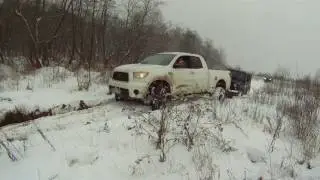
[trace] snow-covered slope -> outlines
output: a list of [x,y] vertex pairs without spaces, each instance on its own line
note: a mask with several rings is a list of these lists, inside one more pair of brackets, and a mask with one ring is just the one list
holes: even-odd
[[105,74],[91,72],[91,76],[93,77],[92,85],[90,86],[89,91],[79,91],[79,83],[85,81],[88,73],[83,71],[83,70],[76,73],[71,72],[64,68],[59,67],[49,68],[43,68],[31,74],[24,76],[14,73],[8,68],[0,68],[0,74],[8,74],[6,79],[0,83],[0,114],[13,109],[16,107],[22,107],[30,111],[37,109],[44,110],[65,104],[74,106],[78,105],[80,100],[82,100],[88,104],[95,105],[112,97],[107,96],[108,88]]
[[[157,111],[148,112],[144,106],[138,104],[112,101],[112,97],[107,95],[107,85],[94,81],[89,91],[77,91],[77,82],[75,77],[71,74],[62,80],[51,84],[49,89],[41,79],[49,70],[42,70],[33,76],[33,91],[25,89],[31,76],[22,79],[18,90],[5,86],[0,94],[1,98],[10,98],[11,101],[1,101],[0,110],[7,110],[17,105],[23,105],[29,108],[33,108],[37,105],[43,108],[48,108],[61,103],[69,104],[81,100],[96,102],[105,101],[109,103],[90,109],[41,118],[27,124],[20,124],[3,127],[0,131],[0,178],[8,180],[42,180],[46,179],[69,180],[115,179],[120,180],[136,179],[165,180],[190,179],[194,180],[227,179],[250,179],[255,180],[261,177],[265,179],[320,179],[320,160],[314,159],[311,164],[316,168],[309,170],[305,164],[300,165],[296,162],[302,158],[302,149],[295,139],[281,134],[272,147],[273,133],[269,123],[273,124],[277,118],[276,105],[262,105],[253,100],[251,96],[263,86],[263,82],[259,80],[252,80],[253,91],[246,97],[229,99],[223,105],[207,99],[201,99],[184,103],[171,108],[166,112]],[[165,119],[165,131],[163,131],[163,143],[160,149],[156,148],[161,119]],[[164,162],[159,162],[163,148],[165,156]],[[6,80],[4,84],[9,84],[14,80]],[[191,137],[194,143],[189,143]]]

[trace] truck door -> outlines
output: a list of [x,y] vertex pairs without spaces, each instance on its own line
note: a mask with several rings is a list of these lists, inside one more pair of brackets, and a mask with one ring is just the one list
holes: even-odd
[[204,92],[207,90],[208,86],[208,78],[209,76],[207,68],[204,67],[203,63],[199,57],[195,56],[191,56],[190,59],[190,66],[191,78],[193,82],[194,93],[199,93]]
[[188,56],[180,56],[175,62],[173,65],[171,77],[173,84],[174,93],[177,94],[193,93],[194,92],[193,87],[194,89],[194,84],[193,86],[194,81],[192,77],[193,75],[191,70],[188,66],[190,57]]

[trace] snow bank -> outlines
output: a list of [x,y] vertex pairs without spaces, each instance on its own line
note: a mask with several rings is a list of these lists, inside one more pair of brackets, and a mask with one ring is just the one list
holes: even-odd
[[102,83],[101,76],[99,73],[93,72],[91,73],[92,79],[91,85],[88,91],[78,91],[78,81],[85,72],[76,72],[80,74],[77,78],[76,73],[71,72],[64,68],[60,67],[48,67],[40,69],[26,76],[18,75],[12,77],[12,71],[10,71],[8,67],[4,69],[4,74],[7,74],[7,79],[2,81],[2,90],[0,93],[0,113],[2,113],[15,108],[21,106],[31,111],[36,109],[45,110],[64,104],[78,105],[80,100],[82,100],[89,104],[97,104],[110,98],[111,97],[107,95],[108,89],[107,83]]

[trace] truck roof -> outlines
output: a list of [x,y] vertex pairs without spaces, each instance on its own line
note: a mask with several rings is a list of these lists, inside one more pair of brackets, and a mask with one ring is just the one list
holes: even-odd
[[[209,69],[222,70],[229,70],[224,66],[226,65],[221,64],[217,64],[212,62],[212,61],[205,59],[204,60],[206,63]],[[157,54],[171,54],[183,56],[202,56],[199,54],[189,53],[185,52],[181,52],[177,51],[178,52],[174,52],[168,51],[170,52],[162,52]]]
[[198,54],[196,54],[184,52],[162,52],[157,54],[172,54],[179,55],[194,56],[201,56]]

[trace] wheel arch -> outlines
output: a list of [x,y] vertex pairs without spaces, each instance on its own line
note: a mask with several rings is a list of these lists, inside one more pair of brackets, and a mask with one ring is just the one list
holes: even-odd
[[221,79],[216,83],[216,87],[221,87],[225,89],[227,88],[226,85],[226,81],[222,79]]

